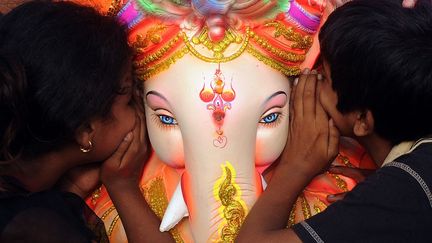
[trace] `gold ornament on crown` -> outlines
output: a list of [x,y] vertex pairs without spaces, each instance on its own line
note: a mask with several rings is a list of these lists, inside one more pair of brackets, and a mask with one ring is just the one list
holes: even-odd
[[[127,25],[130,31],[130,40],[137,53],[134,64],[139,78],[144,80],[158,73],[167,69],[178,60],[188,54],[205,62],[216,63],[228,62],[240,57],[243,53],[247,53],[275,69],[287,75],[296,75],[300,73],[300,66],[305,62],[307,66],[316,53],[312,53],[306,60],[306,55],[312,44],[313,36],[319,28],[321,17],[324,11],[325,1],[292,0],[286,1],[268,0],[264,1],[248,0],[216,1],[205,0],[199,1],[181,0],[111,0],[112,4],[109,12],[116,13],[119,20]],[[119,2],[123,2],[123,7],[118,11]]]
[[[273,38],[283,38],[291,42],[291,48],[300,50],[299,53],[278,48],[273,45],[265,38],[252,31],[250,27],[246,27],[243,34],[237,32],[230,28],[225,31],[224,38],[220,41],[215,42],[209,37],[208,28],[203,28],[199,34],[192,37],[188,36],[185,31],[181,31],[155,52],[148,55],[134,62],[137,74],[140,79],[144,80],[158,73],[167,69],[186,54],[190,54],[205,62],[214,63],[222,63],[231,61],[237,58],[245,52],[250,54],[259,60],[288,76],[292,76],[300,74],[300,66],[297,64],[305,60],[306,56],[301,50],[306,50],[310,48],[312,44],[312,38],[308,35],[303,35],[295,31],[292,27],[288,27],[277,21],[270,21],[264,26],[274,28]],[[138,55],[144,54],[146,49],[151,43],[156,44],[160,42],[162,38],[162,33],[167,27],[161,23],[151,28],[144,34],[137,34],[132,45]],[[282,60],[295,63],[289,66],[279,61],[265,53],[262,50]],[[181,41],[184,45],[173,52],[172,50],[180,44]],[[253,46],[251,40],[255,43]]]

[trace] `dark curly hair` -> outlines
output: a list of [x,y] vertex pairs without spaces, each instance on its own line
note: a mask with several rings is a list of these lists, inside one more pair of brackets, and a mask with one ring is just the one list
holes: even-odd
[[323,26],[319,35],[322,57],[329,65],[331,72],[332,85],[338,96],[337,109],[343,113],[358,110],[371,110],[375,121],[375,130],[377,134],[394,144],[404,141],[418,139],[432,134],[432,7],[429,0],[419,0],[414,8],[410,9],[401,7],[401,0],[354,0],[337,9],[329,17]]
[[35,156],[58,149],[67,144],[73,142],[77,131],[91,120],[96,118],[109,119],[110,109],[119,90],[122,77],[130,70],[132,53],[131,49],[128,45],[126,29],[115,18],[101,15],[93,9],[68,2],[58,2],[36,1],[23,4],[2,17],[0,21],[0,115],[0,161],[9,161],[14,159]]

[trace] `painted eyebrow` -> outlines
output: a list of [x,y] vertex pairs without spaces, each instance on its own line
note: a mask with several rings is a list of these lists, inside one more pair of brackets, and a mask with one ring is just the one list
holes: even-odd
[[167,99],[160,93],[156,91],[149,91],[148,93],[147,91],[146,98],[147,100],[147,96],[153,94],[151,95],[155,95],[159,97],[168,103],[169,103]]
[[283,91],[278,91],[274,93],[267,98],[263,103],[264,104],[266,103],[274,97],[278,95],[283,94],[286,96],[288,95]]
[[167,98],[163,95],[160,93],[156,91],[152,90],[152,91],[147,92],[145,98],[146,96],[146,102],[148,102],[148,97],[149,95],[153,95],[157,96],[163,100],[170,108],[171,106],[171,105]]

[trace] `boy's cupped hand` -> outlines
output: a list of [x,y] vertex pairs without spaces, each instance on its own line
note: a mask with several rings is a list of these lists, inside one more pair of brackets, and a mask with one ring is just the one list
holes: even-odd
[[111,187],[121,188],[129,185],[134,186],[138,186],[142,173],[144,165],[150,156],[151,152],[150,144],[148,139],[144,116],[144,114],[137,108],[137,113],[135,126],[133,130],[127,134],[122,142],[112,156],[105,161],[102,165],[100,174],[102,183],[108,188]]
[[339,133],[333,122],[328,116],[320,103],[319,96],[320,83],[322,78],[315,70],[311,71],[306,69],[300,77],[296,80],[291,93],[290,108],[290,119],[288,140],[283,153],[281,157],[280,164],[286,164],[303,175],[311,178],[328,167],[338,153]]

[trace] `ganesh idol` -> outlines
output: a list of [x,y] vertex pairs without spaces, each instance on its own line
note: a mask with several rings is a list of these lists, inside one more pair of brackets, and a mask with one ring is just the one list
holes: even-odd
[[[271,173],[272,165],[282,153],[288,136],[289,106],[291,83],[303,68],[312,68],[319,52],[316,36],[320,26],[334,7],[332,3],[321,0],[219,0],[133,0],[125,1],[117,0],[105,4],[103,0],[94,5],[102,12],[113,15],[128,26],[130,44],[136,52],[134,63],[137,78],[144,83],[144,98],[147,128],[154,154],[146,164],[141,181],[142,193],[152,209],[161,219],[160,231],[170,231],[177,242],[233,242],[248,212],[265,188]],[[328,206],[327,195],[349,191],[355,184],[355,180],[326,172],[315,178],[299,197],[287,224],[289,226],[320,212]],[[126,236],[119,216],[105,189],[101,189],[94,193],[89,203],[104,222],[111,242],[127,242]],[[333,165],[372,169],[374,165],[362,148],[350,140],[342,139],[340,152]]]

